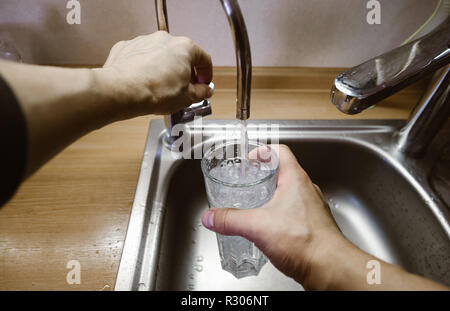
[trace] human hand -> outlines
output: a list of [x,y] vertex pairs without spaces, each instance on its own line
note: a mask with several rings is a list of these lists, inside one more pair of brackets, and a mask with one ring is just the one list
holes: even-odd
[[118,119],[128,118],[149,113],[158,114],[167,114],[175,112],[191,104],[213,96],[208,84],[212,81],[212,66],[211,57],[189,39],[185,37],[174,37],[164,31],[159,31],[150,35],[140,36],[130,41],[122,41],[114,45],[107,60],[102,69],[99,70],[99,74],[106,81],[107,89],[116,103],[119,114]]
[[318,257],[322,257],[330,247],[336,247],[342,243],[348,243],[340,232],[335,222],[319,188],[313,184],[309,177],[297,162],[295,157],[287,146],[281,145],[271,147],[279,151],[279,171],[277,188],[271,200],[262,207],[249,210],[242,210],[227,208],[215,208],[209,209],[203,214],[202,221],[205,227],[221,234],[242,236],[251,241],[261,250],[280,271],[296,280],[304,285],[308,286],[308,275],[312,268],[318,261]]

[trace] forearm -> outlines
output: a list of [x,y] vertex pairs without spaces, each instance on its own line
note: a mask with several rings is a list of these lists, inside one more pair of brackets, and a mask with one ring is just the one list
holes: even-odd
[[167,32],[161,31],[151,35],[138,37],[129,41],[117,43],[112,49],[107,61],[102,69],[74,69],[17,64],[0,60],[0,73],[13,91],[20,104],[26,122],[28,142],[26,171],[25,175],[29,176],[43,164],[64,148],[80,137],[111,122],[148,114],[170,114],[213,95],[208,85],[212,78],[212,68],[211,57],[189,39],[181,37],[172,37]]
[[26,119],[28,138],[28,148],[26,176],[30,175],[51,158],[74,141],[88,132],[101,127],[117,118],[114,102],[104,86],[98,79],[98,73],[90,69],[73,69],[19,64],[0,61],[0,73],[10,86],[14,92]]
[[[410,273],[395,265],[389,264],[362,251],[343,238],[329,241],[334,247],[321,247],[322,252],[320,254],[312,264],[304,284],[307,289],[314,290],[416,290],[448,290],[450,289],[438,283]],[[372,260],[380,262],[379,277],[380,284],[369,284],[366,277],[372,268],[367,268],[367,263]]]

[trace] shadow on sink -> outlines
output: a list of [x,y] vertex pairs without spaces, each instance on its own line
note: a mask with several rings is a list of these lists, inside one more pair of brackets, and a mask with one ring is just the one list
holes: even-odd
[[[360,248],[385,261],[400,265],[409,271],[450,285],[450,244],[444,231],[416,189],[387,161],[379,154],[361,145],[351,142],[315,141],[296,141],[288,144],[313,181],[320,186],[329,202],[333,214],[340,228],[346,237]],[[170,180],[156,282],[156,290],[302,290],[301,286],[275,269],[270,263],[265,265],[258,276],[237,280],[230,274],[221,269],[215,234],[201,226],[201,214],[208,206],[199,160],[184,160],[177,168]]]

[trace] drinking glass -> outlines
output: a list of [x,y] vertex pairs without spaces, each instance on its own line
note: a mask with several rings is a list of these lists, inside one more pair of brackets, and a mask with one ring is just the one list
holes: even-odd
[[[250,209],[260,207],[270,200],[276,188],[278,167],[279,163],[277,154],[272,148],[264,144],[250,141],[248,145],[248,156],[243,156],[241,143],[237,141],[232,141],[216,146],[212,146],[205,154],[201,164],[204,177],[209,206],[217,208],[227,208]],[[237,278],[253,275],[257,275],[267,260],[266,256],[251,242],[242,237],[216,234],[222,268],[231,273]]]

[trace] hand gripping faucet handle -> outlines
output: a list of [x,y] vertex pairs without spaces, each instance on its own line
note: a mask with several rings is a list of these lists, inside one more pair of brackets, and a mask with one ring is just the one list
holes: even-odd
[[[166,118],[166,125],[170,127],[177,123],[184,122],[192,121],[195,116],[206,116],[211,114],[211,108],[209,100],[206,99],[198,103],[195,103],[190,106],[179,111]],[[158,30],[166,31],[169,32],[167,13],[166,0],[155,0],[155,7],[157,16],[157,20]],[[215,88],[214,84],[211,82],[209,85],[213,93]]]
[[[252,69],[251,53],[248,35],[243,16],[237,0],[220,0],[228,20],[232,34],[234,43],[237,68],[237,87],[236,110],[236,119],[247,120],[250,116],[250,104]],[[155,0],[156,11],[157,15],[158,29],[168,31],[168,26],[166,4],[166,0]],[[169,120],[166,120],[166,124],[170,125],[174,123]],[[199,113],[208,113],[208,110],[200,110]]]

